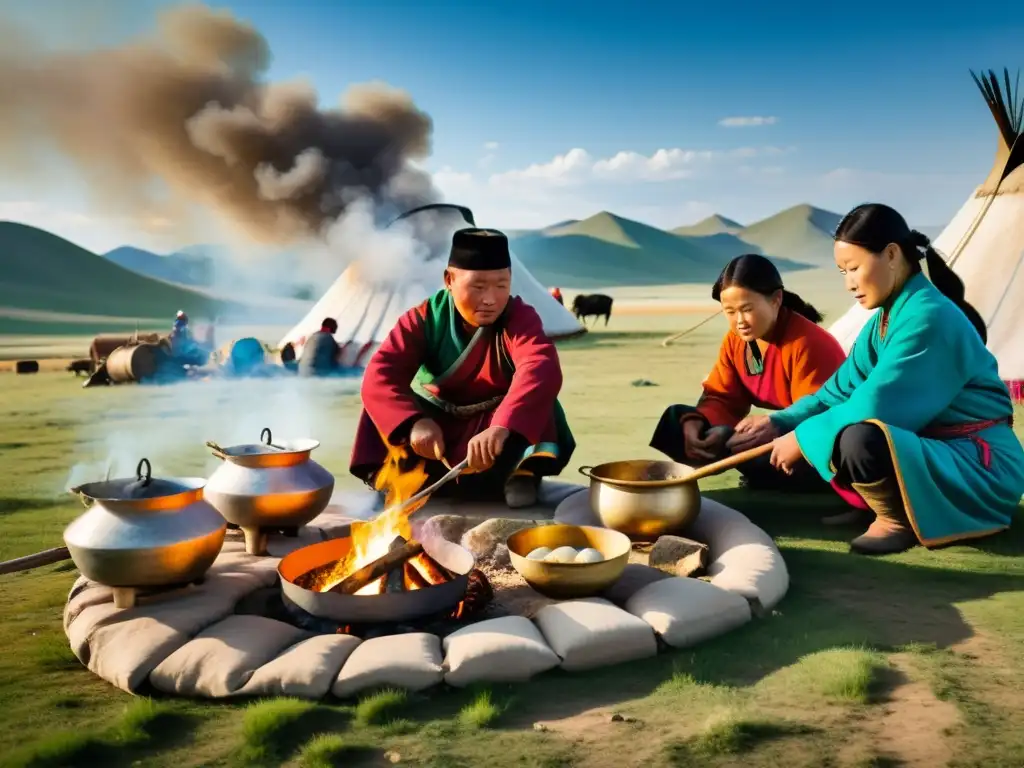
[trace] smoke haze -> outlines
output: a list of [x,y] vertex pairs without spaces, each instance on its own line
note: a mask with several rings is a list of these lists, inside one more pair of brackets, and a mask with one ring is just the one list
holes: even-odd
[[202,5],[184,5],[160,14],[155,34],[116,46],[81,52],[54,51],[7,26],[0,25],[0,168],[10,181],[20,176],[35,181],[51,171],[54,152],[74,163],[97,209],[118,216],[131,215],[138,223],[168,221],[185,230],[201,216],[211,214],[256,243],[285,246],[320,239],[356,200],[371,200],[375,217],[389,218],[402,209],[439,199],[427,174],[410,163],[429,154],[432,121],[404,92],[380,83],[351,86],[338,109],[321,109],[314,90],[303,82],[269,83],[263,79],[272,57],[266,39],[251,25]]

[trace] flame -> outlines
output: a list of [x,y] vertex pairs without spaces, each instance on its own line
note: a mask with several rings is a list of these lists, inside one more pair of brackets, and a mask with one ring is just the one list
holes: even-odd
[[[409,466],[409,454],[401,447],[389,446],[388,457],[378,474],[375,483],[376,490],[385,492],[385,512],[373,521],[359,525],[353,525],[351,531],[351,548],[348,555],[337,563],[322,581],[319,591],[326,592],[342,582],[351,573],[385,555],[396,536],[411,539],[411,528],[408,518],[426,503],[427,499],[422,499],[411,505],[402,507],[402,503],[414,496],[423,486],[428,476],[425,460],[420,459],[413,466]],[[386,583],[386,577],[381,577],[355,593],[359,595],[374,595],[383,593]]]

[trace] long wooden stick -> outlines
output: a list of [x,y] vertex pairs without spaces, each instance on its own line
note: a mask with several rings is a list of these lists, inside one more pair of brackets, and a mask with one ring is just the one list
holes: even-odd
[[423,551],[423,546],[419,541],[412,539],[398,549],[392,550],[383,556],[357,570],[329,591],[345,594],[353,594],[401,565],[407,560]]
[[696,468],[691,474],[686,477],[686,481],[693,481],[719,474],[751,460],[770,453],[773,447],[771,443],[768,443],[733,455],[721,460]]
[[58,547],[7,561],[0,562],[0,574],[12,573],[44,566],[70,559],[70,553],[67,547]]

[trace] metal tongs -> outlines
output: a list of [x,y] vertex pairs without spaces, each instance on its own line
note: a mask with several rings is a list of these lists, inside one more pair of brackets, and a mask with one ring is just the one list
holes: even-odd
[[390,508],[387,512],[396,512],[407,508],[417,502],[434,493],[449,482],[458,477],[468,466],[469,460],[468,457],[461,462],[453,467],[441,478],[426,488],[421,490],[405,501],[400,503],[394,507]]

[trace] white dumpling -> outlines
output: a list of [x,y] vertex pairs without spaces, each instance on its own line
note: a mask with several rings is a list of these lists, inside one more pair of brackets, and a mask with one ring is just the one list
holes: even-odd
[[538,547],[533,550],[527,555],[527,559],[536,560],[544,560],[547,555],[551,553],[551,548],[547,547]]
[[570,546],[563,546],[557,548],[549,553],[544,559],[545,562],[564,563],[570,563],[574,562],[577,555],[577,550]]
[[592,548],[585,548],[580,550],[574,561],[580,563],[592,563],[601,562],[605,559],[602,553],[596,549]]

